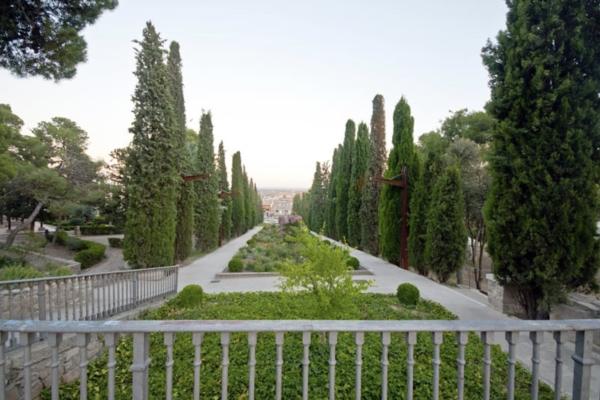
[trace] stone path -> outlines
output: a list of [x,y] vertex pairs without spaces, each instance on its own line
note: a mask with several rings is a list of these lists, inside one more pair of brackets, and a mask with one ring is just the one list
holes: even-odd
[[[372,279],[373,285],[368,291],[378,293],[395,293],[397,286],[401,283],[408,282],[417,286],[424,298],[438,302],[462,319],[471,320],[508,320],[512,318],[493,309],[487,302],[487,297],[474,290],[449,287],[409,271],[404,270],[379,258],[352,248],[351,254],[359,259],[362,266],[374,274],[370,277],[356,277],[356,279]],[[179,290],[189,284],[199,284],[208,292],[278,291],[279,277],[254,277],[215,279],[215,274],[222,271],[233,256],[261,228],[256,228],[233,240],[213,252],[198,259],[179,271]],[[553,338],[547,333],[541,349],[541,379],[547,383],[552,384],[554,379],[554,368],[555,346]],[[574,351],[574,344],[566,343],[564,353],[563,382],[564,394],[570,395],[573,377],[572,373],[573,365],[571,357]],[[517,350],[517,357],[522,364],[529,368],[531,364],[531,347],[528,336],[522,333]],[[595,365],[592,372],[593,386],[592,398],[597,399],[600,394],[600,354],[594,353]],[[496,333],[494,341],[506,350],[504,334]]]
[[105,259],[99,263],[87,269],[82,272],[83,275],[88,274],[110,272],[130,269],[123,257],[122,249],[114,248],[110,247],[108,241],[108,237],[116,237],[123,238],[123,234],[114,234],[112,235],[104,235],[82,236],[81,239],[92,241],[106,245]]

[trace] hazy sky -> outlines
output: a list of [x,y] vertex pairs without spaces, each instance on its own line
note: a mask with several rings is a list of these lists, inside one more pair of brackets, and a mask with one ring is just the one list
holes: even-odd
[[223,139],[231,167],[231,154],[239,149],[250,174],[260,187],[304,188],[309,186],[316,161],[329,160],[333,148],[342,140],[346,119],[370,122],[371,99],[379,92],[385,97],[388,141],[391,136],[391,117],[394,105],[403,94],[407,98],[415,118],[415,140],[422,133],[436,128],[449,111],[462,108],[481,109],[489,97],[488,76],[481,62],[480,49],[504,26],[506,7],[503,0],[290,1],[205,1],[121,0],[117,9],[102,15],[98,22],[84,31],[88,46],[88,62],[80,65],[75,78],[58,83],[38,78],[19,79],[0,69],[0,103],[8,103],[25,122],[27,131],[41,121],[58,115],[71,118],[90,134],[90,154],[104,159],[113,148],[126,146],[131,138],[128,129],[132,120],[130,99],[135,85],[133,40],[140,38],[145,22],[150,19],[165,40],[178,40],[181,46],[188,126],[197,130],[201,109],[212,110],[216,145]]

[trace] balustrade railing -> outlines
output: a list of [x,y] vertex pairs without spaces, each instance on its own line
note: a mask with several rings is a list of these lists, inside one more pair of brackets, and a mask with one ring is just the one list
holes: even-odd
[[[37,334],[48,335],[51,352],[51,399],[59,399],[59,369],[58,346],[63,335],[77,335],[80,355],[80,399],[87,399],[87,348],[91,334],[101,334],[108,351],[107,376],[107,391],[109,400],[115,397],[116,338],[126,335],[133,336],[133,358],[131,366],[133,400],[146,400],[149,396],[148,376],[151,363],[150,333],[163,334],[166,352],[164,393],[152,393],[151,397],[171,399],[173,395],[173,340],[178,334],[191,333],[194,348],[193,369],[193,399],[198,400],[201,394],[202,360],[202,346],[205,334],[220,334],[221,356],[221,399],[228,399],[230,345],[231,335],[235,333],[247,334],[248,352],[248,399],[254,400],[255,391],[257,336],[268,333],[275,336],[274,383],[276,400],[282,399],[284,341],[287,333],[302,334],[303,357],[296,362],[302,367],[302,399],[308,399],[310,379],[310,355],[311,337],[325,335],[329,348],[329,378],[328,399],[334,399],[336,391],[336,348],[338,335],[350,333],[354,336],[355,352],[355,375],[354,384],[356,400],[361,398],[363,346],[366,334],[378,333],[381,339],[381,399],[388,399],[388,364],[402,362],[406,363],[406,398],[413,399],[415,362],[414,353],[418,332],[430,333],[433,345],[432,358],[432,398],[436,400],[445,396],[440,391],[440,347],[447,333],[454,334],[457,345],[456,372],[457,397],[462,400],[465,389],[465,363],[474,361],[465,359],[465,349],[470,333],[479,334],[483,346],[482,371],[483,390],[480,397],[487,400],[490,396],[490,381],[493,369],[491,348],[494,335],[503,335],[508,346],[508,378],[506,390],[508,400],[515,397],[516,344],[527,336],[532,349],[530,395],[531,399],[537,399],[540,377],[540,349],[544,336],[552,335],[556,348],[554,366],[556,399],[560,399],[563,380],[565,336],[574,332],[575,340],[573,359],[572,399],[576,400],[589,399],[591,391],[592,355],[592,334],[600,329],[600,320],[527,321],[515,320],[491,321],[317,321],[310,320],[271,321],[103,321],[71,322],[26,321],[0,321],[0,334],[4,341],[10,333],[19,333],[23,343],[24,373],[24,399],[31,399],[32,372],[28,362],[31,358],[31,342]],[[406,360],[390,359],[388,350],[392,340],[403,340],[408,348]],[[0,345],[0,400],[4,400],[6,362],[3,350]]]
[[[73,320],[94,320],[105,319],[177,292],[178,266],[157,268],[57,277],[7,281],[0,281],[0,319],[9,320],[58,320],[62,321]],[[15,345],[16,336],[12,334],[7,343]]]

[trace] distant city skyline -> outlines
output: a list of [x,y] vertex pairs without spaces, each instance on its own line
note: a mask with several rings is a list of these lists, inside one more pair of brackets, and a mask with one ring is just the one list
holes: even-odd
[[230,168],[232,154],[239,149],[244,163],[260,188],[289,189],[308,189],[316,161],[328,160],[334,147],[342,140],[346,118],[369,123],[372,97],[379,93],[385,97],[388,145],[392,134],[392,114],[395,103],[404,95],[411,106],[415,122],[415,140],[423,133],[437,128],[450,111],[465,108],[480,110],[489,98],[488,77],[480,57],[481,48],[504,27],[506,8],[504,0],[446,2],[442,0],[423,2],[322,2],[313,0],[295,3],[271,1],[248,2],[236,1],[213,2],[181,1],[173,2],[132,0],[121,2],[114,11],[103,14],[98,22],[83,32],[88,45],[88,62],[79,65],[75,78],[56,83],[38,78],[18,79],[6,70],[0,69],[0,103],[7,103],[25,121],[25,133],[42,121],[60,115],[75,120],[90,136],[90,155],[107,160],[111,149],[125,146],[130,142],[131,98],[135,85],[133,40],[140,39],[145,22],[150,19],[166,41],[177,40],[181,46],[188,126],[197,130],[202,108],[213,112],[215,142],[224,141]]

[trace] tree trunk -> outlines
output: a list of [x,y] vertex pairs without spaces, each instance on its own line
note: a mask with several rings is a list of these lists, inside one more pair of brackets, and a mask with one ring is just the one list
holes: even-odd
[[14,230],[11,231],[10,230],[3,248],[8,248],[12,246],[19,232],[27,228],[35,219],[41,210],[44,204],[42,202],[38,202],[36,206],[30,215],[20,224],[16,226]]

